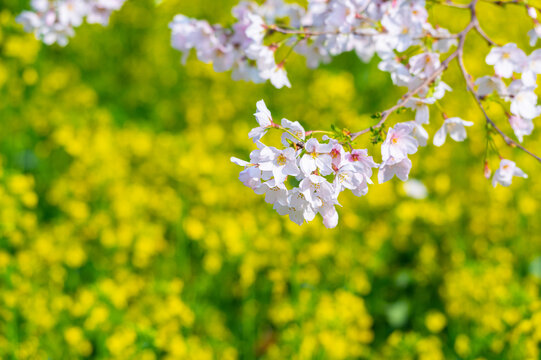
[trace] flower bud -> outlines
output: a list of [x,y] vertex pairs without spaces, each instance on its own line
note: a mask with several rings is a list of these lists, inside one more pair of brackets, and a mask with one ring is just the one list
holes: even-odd
[[489,166],[488,161],[485,161],[484,170],[484,175],[486,179],[490,179],[491,174],[491,170]]

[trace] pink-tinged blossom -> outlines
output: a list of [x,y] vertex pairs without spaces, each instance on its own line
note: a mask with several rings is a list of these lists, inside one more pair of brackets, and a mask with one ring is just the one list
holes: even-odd
[[526,54],[513,43],[509,43],[501,47],[493,47],[486,58],[486,63],[494,66],[496,74],[504,78],[510,78],[513,74],[513,72],[521,72],[521,66],[524,62],[526,58]]
[[252,60],[256,61],[259,74],[263,79],[268,80],[277,88],[279,89],[285,86],[288,87],[292,87],[289,81],[283,64],[276,64],[274,56],[274,52],[270,47],[259,44],[254,44],[246,49],[246,56]]
[[351,152],[346,154],[346,159],[356,170],[358,172],[365,174],[368,179],[372,176],[372,168],[378,168],[379,164],[375,163],[372,156],[368,156],[368,151],[365,149],[353,149]]
[[453,90],[452,89],[449,85],[442,81],[439,81],[432,89],[432,97],[436,99],[437,100],[441,99],[445,96],[446,92],[450,92]]
[[440,53],[445,53],[449,51],[453,46],[457,46],[458,42],[457,39],[450,37],[451,33],[446,29],[439,27],[435,29],[431,30],[432,36],[436,38],[432,46],[433,50],[434,50]]
[[65,0],[64,2],[60,2],[58,6],[58,14],[59,22],[70,25],[76,27],[80,26],[82,24],[84,16],[88,13],[88,7],[86,3],[82,1],[78,0]]
[[388,129],[387,137],[381,147],[382,157],[384,161],[388,160],[389,158],[393,158],[399,161],[407,157],[408,154],[413,154],[416,152],[419,145],[418,141],[411,135],[413,128],[412,124],[400,123],[394,126],[396,127]]
[[397,160],[391,157],[384,161],[381,165],[379,169],[378,176],[378,180],[380,184],[388,181],[392,179],[396,175],[400,180],[404,181],[408,180],[409,173],[412,167],[412,164],[410,159],[406,157],[400,160]]
[[384,57],[377,66],[381,71],[385,71],[390,73],[393,83],[398,86],[408,86],[410,83],[413,77],[406,66],[400,62],[397,58],[393,52],[392,56]]
[[454,140],[458,142],[464,141],[467,137],[465,126],[473,126],[473,122],[463,120],[457,117],[453,117],[445,120],[442,126],[436,133],[433,140],[433,144],[438,147],[443,145],[446,141],[447,133]]
[[490,179],[491,173],[491,169],[490,169],[488,161],[485,160],[485,162],[483,172],[484,176],[487,180]]
[[291,88],[291,84],[287,76],[287,73],[284,67],[284,64],[280,63],[282,64],[275,65],[261,72],[262,77],[268,79],[275,88],[280,89],[285,86],[286,87]]
[[332,139],[333,140],[329,140],[329,144],[332,144],[332,148],[329,153],[332,159],[332,165],[333,169],[335,169],[339,168],[344,161],[346,157],[346,152],[341,144],[336,140]]
[[509,120],[510,124],[516,136],[521,143],[525,135],[530,135],[534,129],[534,125],[532,119],[527,119],[514,115],[510,115]]
[[500,162],[500,166],[495,172],[493,177],[492,182],[493,187],[496,187],[498,183],[503,186],[507,187],[511,185],[513,176],[527,178],[528,176],[521,169],[516,166],[515,162],[503,158]]
[[254,114],[255,118],[259,125],[259,127],[254,128],[249,132],[248,136],[253,139],[254,142],[259,141],[266,133],[269,128],[272,127],[273,122],[271,113],[268,109],[264,101],[260,99],[256,105],[257,110]]

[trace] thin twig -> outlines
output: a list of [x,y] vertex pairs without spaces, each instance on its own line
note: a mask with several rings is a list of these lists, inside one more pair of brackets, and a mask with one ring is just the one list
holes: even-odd
[[475,28],[478,33],[487,41],[489,45],[494,46],[501,46],[491,39],[485,32],[480,25],[478,21],[476,21]]
[[503,139],[507,145],[516,148],[520,149],[529,155],[541,162],[541,158],[530,151],[523,146],[512,139],[498,127],[492,119],[488,115],[482,104],[479,96],[475,90],[474,87],[471,76],[467,71],[464,63],[463,56],[463,51],[460,51],[458,58],[458,63],[461,71],[466,82],[467,87],[468,91],[472,94],[478,106],[482,112],[484,116],[486,121]]

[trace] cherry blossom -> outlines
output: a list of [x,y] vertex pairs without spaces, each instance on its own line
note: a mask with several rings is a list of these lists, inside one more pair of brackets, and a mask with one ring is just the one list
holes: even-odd
[[492,48],[486,59],[487,64],[494,65],[497,76],[498,75],[505,78],[510,78],[513,74],[513,72],[521,72],[521,64],[524,63],[526,56],[522,50],[518,48],[516,44],[510,43],[500,47],[496,47]]
[[381,164],[378,175],[378,180],[380,184],[388,181],[392,179],[396,175],[400,180],[404,181],[408,180],[409,174],[412,167],[412,163],[410,159],[406,157],[400,160],[390,157]]
[[466,139],[467,135],[465,127],[468,126],[473,126],[473,122],[463,120],[457,117],[453,117],[445,120],[443,125],[436,133],[434,137],[433,142],[435,146],[441,146],[445,143],[447,135],[448,135],[454,140],[458,142],[464,141]]
[[256,104],[257,111],[254,115],[260,127],[253,128],[248,135],[255,142],[257,141],[266,134],[267,130],[271,127],[273,123],[272,116],[265,103],[262,99]]
[[509,121],[511,126],[516,136],[522,144],[524,135],[530,135],[534,129],[534,125],[532,119],[526,119],[516,115],[509,115]]
[[502,185],[507,187],[511,185],[513,176],[525,178],[529,177],[521,169],[516,166],[515,162],[503,158],[500,162],[500,166],[495,172],[493,176],[492,183],[493,186],[496,187],[498,183]]
[[408,154],[414,154],[417,150],[419,143],[411,134],[413,130],[413,125],[405,123],[401,123],[396,125],[394,129],[390,128],[387,134],[387,137],[385,141],[382,145],[382,155],[384,162],[390,158],[394,158],[395,161],[399,161],[407,157]]

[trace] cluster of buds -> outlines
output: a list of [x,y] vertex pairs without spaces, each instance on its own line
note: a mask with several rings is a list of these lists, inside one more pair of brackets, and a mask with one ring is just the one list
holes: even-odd
[[17,21],[25,26],[25,31],[34,33],[38,39],[42,40],[45,44],[50,45],[56,43],[62,46],[67,45],[69,38],[74,36],[74,29],[82,24],[85,19],[87,23],[96,23],[105,26],[109,23],[109,19],[112,12],[121,8],[125,0],[31,0],[32,11],[24,11],[18,16]]

